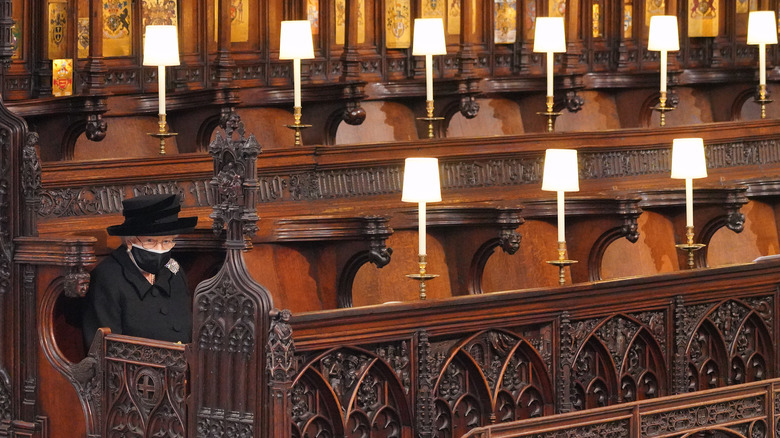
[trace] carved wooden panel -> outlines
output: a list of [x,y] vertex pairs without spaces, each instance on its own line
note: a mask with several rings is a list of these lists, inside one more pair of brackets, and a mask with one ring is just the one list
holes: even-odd
[[411,427],[411,408],[407,399],[411,386],[410,376],[411,368],[408,343],[402,343],[376,346],[374,351],[352,348],[338,348],[329,350],[307,358],[299,357],[299,373],[294,382],[291,396],[293,437],[335,436],[354,437],[376,436],[401,438]]
[[722,302],[714,306],[699,305],[689,307],[686,312],[696,325],[696,329],[688,343],[687,356],[687,391],[693,391],[766,379],[774,375],[774,349],[771,335],[772,319],[773,297],[754,297],[742,300],[735,299]]
[[577,353],[572,363],[572,407],[577,410],[606,406],[617,403],[639,400],[667,395],[666,383],[667,373],[665,349],[663,342],[665,329],[662,323],[664,319],[664,312],[645,312],[633,317],[619,314],[605,319],[594,319],[579,321],[572,325],[574,344]]
[[440,369],[438,378],[433,388],[435,408],[435,435],[440,437],[459,436],[472,428],[496,422],[504,422],[536,417],[551,413],[554,397],[549,371],[540,354],[529,341],[514,333],[502,330],[487,330],[469,336],[450,347],[447,341],[433,344],[434,357]]
[[186,434],[186,409],[185,402],[187,395],[186,374],[187,364],[182,347],[167,348],[157,345],[147,345],[125,341],[120,338],[107,338],[105,360],[106,420],[104,437],[121,436],[163,436],[173,438],[184,438]]

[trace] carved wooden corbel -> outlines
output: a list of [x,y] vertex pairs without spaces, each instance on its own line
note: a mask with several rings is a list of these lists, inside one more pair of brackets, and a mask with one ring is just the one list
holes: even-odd
[[461,95],[459,105],[459,110],[462,116],[468,119],[472,119],[476,117],[479,111],[480,107],[476,99],[476,97],[479,91],[479,84],[477,79],[473,78],[466,78],[458,81],[458,93]]
[[85,297],[89,287],[90,278],[90,274],[85,270],[83,265],[75,266],[70,268],[70,272],[65,277],[63,287],[63,291],[64,295],[70,298],[81,298]]
[[565,106],[568,111],[572,113],[575,113],[581,110],[583,105],[585,104],[585,100],[582,96],[578,95],[576,90],[567,91],[564,100]]

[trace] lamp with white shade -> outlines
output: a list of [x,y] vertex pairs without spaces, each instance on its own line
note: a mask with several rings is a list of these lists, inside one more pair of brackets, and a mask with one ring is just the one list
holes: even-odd
[[761,104],[761,119],[766,118],[766,113],[765,104],[771,102],[766,95],[766,44],[778,44],[775,14],[775,11],[753,11],[749,13],[748,26],[747,44],[758,45],[759,57],[759,97],[756,101]]
[[419,18],[414,20],[413,42],[412,53],[413,56],[425,56],[426,86],[426,109],[427,117],[421,118],[420,119],[428,122],[428,138],[434,138],[433,121],[444,120],[440,117],[434,117],[433,90],[433,76],[432,55],[446,55],[446,45],[442,18]]
[[576,150],[562,149],[546,149],[543,173],[542,191],[555,191],[557,195],[558,242],[558,260],[546,262],[559,267],[559,281],[561,285],[565,284],[565,267],[578,262],[566,259],[565,222],[565,214],[564,193],[568,191],[579,191],[578,167]]
[[697,244],[693,242],[694,235],[693,208],[693,197],[692,180],[706,177],[707,173],[703,139],[699,138],[682,138],[673,140],[671,174],[671,179],[685,179],[686,215],[686,234],[687,242],[684,244],[678,244],[675,246],[688,252],[688,264],[689,268],[694,268],[694,252],[705,246],[704,244]]
[[554,125],[554,118],[561,114],[553,112],[554,101],[553,86],[554,53],[559,53],[566,52],[564,25],[563,17],[537,17],[535,21],[535,28],[533,52],[538,53],[546,53],[546,112],[541,112],[537,114],[546,115],[548,120],[547,129],[548,132],[552,132]]
[[667,51],[680,51],[677,17],[672,15],[657,15],[651,17],[650,22],[648,44],[648,50],[653,51],[659,51],[660,67],[660,91],[659,106],[653,108],[660,112],[660,125],[665,127],[665,112],[673,110],[675,108],[666,106],[667,96]]
[[173,66],[180,65],[177,28],[172,25],[148,25],[145,30],[144,41],[143,66],[158,66],[158,117],[159,132],[148,134],[160,139],[160,154],[165,155],[165,138],[177,135],[177,133],[169,132],[168,129],[166,109],[166,66]]
[[294,124],[285,126],[295,131],[295,146],[302,145],[300,129],[310,127],[310,125],[301,124],[302,109],[301,98],[301,59],[314,59],[313,41],[311,27],[311,23],[307,20],[290,20],[281,22],[279,60],[293,60],[294,110]]
[[408,277],[420,281],[420,300],[426,300],[426,290],[425,281],[439,276],[426,273],[427,260],[426,237],[426,202],[441,202],[441,194],[439,174],[438,159],[434,158],[414,157],[405,159],[402,195],[402,202],[418,202],[419,244],[418,259],[419,273],[406,275]]

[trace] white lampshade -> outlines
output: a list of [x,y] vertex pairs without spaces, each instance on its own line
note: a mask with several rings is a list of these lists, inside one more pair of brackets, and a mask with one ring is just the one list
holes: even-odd
[[535,28],[533,52],[543,53],[548,52],[566,52],[565,34],[564,27],[564,21],[563,17],[537,17],[535,21]]
[[416,158],[406,158],[405,163],[403,182],[402,201],[407,202],[437,202],[441,201],[441,194],[439,174],[438,159],[434,158]]
[[648,45],[648,50],[655,51],[676,51],[680,50],[679,45],[678,24],[676,16],[670,15],[657,15],[651,17],[650,21]]
[[702,178],[707,176],[706,160],[704,150],[703,138],[682,138],[673,140],[671,174],[671,178],[678,179],[689,179]]
[[577,150],[559,149],[546,149],[543,174],[542,190],[549,191],[579,191],[577,154]]
[[441,18],[418,18],[414,20],[413,41],[412,55],[416,56],[423,55],[442,55],[446,54],[446,44],[445,40],[443,22]]
[[778,42],[775,15],[775,11],[753,11],[749,13],[748,24],[747,44],[777,44]]
[[281,21],[280,44],[279,60],[300,59],[310,59],[314,58],[313,41],[311,27],[311,23],[307,20],[294,20],[290,21]]
[[143,65],[150,66],[171,66],[180,65],[177,29],[174,25],[148,25],[145,30],[144,51]]

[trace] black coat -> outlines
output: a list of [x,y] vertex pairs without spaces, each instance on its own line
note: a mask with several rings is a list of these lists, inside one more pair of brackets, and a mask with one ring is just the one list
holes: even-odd
[[150,284],[130,258],[125,244],[114,251],[93,269],[83,316],[83,329],[85,344],[88,349],[98,328],[109,327],[112,333],[175,342],[189,343],[191,339],[191,300],[183,271],[174,268],[176,274],[164,267],[156,276],[154,285]]

